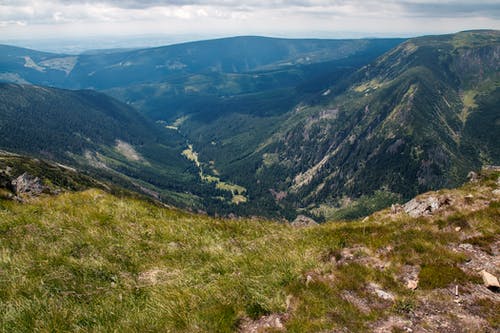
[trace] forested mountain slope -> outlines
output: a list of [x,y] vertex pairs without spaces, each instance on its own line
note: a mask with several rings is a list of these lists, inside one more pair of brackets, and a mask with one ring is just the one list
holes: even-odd
[[[109,122],[111,134],[89,132],[114,152],[130,152],[130,144],[139,154],[119,166],[120,171],[154,185],[154,190],[169,189],[187,193],[183,200],[199,208],[207,201],[211,213],[285,216],[290,219],[300,210],[322,217],[356,217],[393,202],[400,201],[427,190],[453,186],[465,180],[467,172],[488,164],[500,164],[499,137],[499,32],[484,30],[447,35],[414,38],[398,45],[402,40],[290,40],[244,37],[183,44],[151,49],[80,56],[62,81],[53,80],[54,85],[96,87],[128,103],[165,127],[152,129],[138,128],[124,132],[125,139],[117,138],[118,122]],[[62,62],[49,66],[44,62],[55,55],[34,53],[31,62],[23,54],[24,50],[9,50],[7,59],[1,65],[4,72],[17,60],[20,79],[29,80],[25,71],[49,74]],[[89,141],[59,138],[52,150],[57,150],[63,140],[97,166],[103,161],[88,154]],[[32,142],[37,150],[51,157],[43,148],[45,138]],[[8,146],[17,149],[21,141],[7,139]],[[73,122],[64,127],[79,133]],[[67,152],[57,151],[57,156],[67,158]],[[169,137],[165,144],[154,138]],[[61,128],[52,128],[52,137]],[[127,124],[136,123],[133,119],[126,119]],[[169,152],[157,150],[158,144]],[[164,176],[157,178],[159,169]]]
[[2,135],[0,142],[0,149],[42,157],[91,170],[95,174],[140,191],[144,191],[163,200],[183,206],[201,207],[201,201],[195,193],[201,194],[196,169],[180,154],[185,147],[184,139],[175,133],[164,130],[128,106],[103,94],[88,90],[73,91],[27,85],[0,84],[0,131]]
[[390,200],[406,198],[427,190],[451,186],[464,180],[468,171],[483,165],[500,163],[500,69],[500,31],[473,31],[450,35],[415,38],[407,41],[360,70],[343,83],[346,88],[342,93],[323,96],[318,102],[299,104],[281,125],[281,129],[264,142],[257,151],[239,164],[237,168],[248,166],[246,175],[253,173],[262,190],[280,194],[280,201],[293,203],[297,207],[318,208],[319,201],[338,207],[362,196],[375,196],[379,194]]

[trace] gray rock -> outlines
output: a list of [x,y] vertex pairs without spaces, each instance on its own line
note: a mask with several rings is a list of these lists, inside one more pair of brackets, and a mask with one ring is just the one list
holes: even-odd
[[37,177],[31,175],[25,172],[11,182],[14,191],[18,196],[23,195],[35,196],[39,195],[48,189],[43,185],[42,181]]
[[376,289],[375,292],[377,296],[385,300],[394,301],[394,296],[392,294],[380,289]]
[[394,295],[381,289],[381,288],[378,284],[372,283],[370,283],[368,287],[372,292],[380,298],[389,301],[394,301],[395,299]]
[[313,226],[319,224],[311,218],[308,217],[303,215],[298,215],[295,220],[291,223],[292,226],[297,227],[308,227]]
[[463,243],[458,245],[459,248],[467,251],[473,251],[474,249],[473,245],[472,245],[468,243]]
[[467,176],[467,178],[468,178],[470,182],[477,182],[479,178],[477,173],[473,171],[470,171]]
[[483,270],[480,272],[483,279],[484,285],[488,288],[493,290],[497,290],[500,289],[500,285],[499,281],[496,276],[484,270]]
[[431,215],[435,212],[442,208],[442,207],[450,205],[451,201],[448,197],[440,197],[430,196],[425,198],[415,198],[411,200],[405,204],[403,206],[404,211],[409,215],[414,218],[422,216]]

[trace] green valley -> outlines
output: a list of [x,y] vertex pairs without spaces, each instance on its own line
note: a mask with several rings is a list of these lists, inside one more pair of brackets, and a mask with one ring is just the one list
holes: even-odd
[[[78,56],[71,70],[66,56],[7,47],[0,62],[4,80],[12,80],[14,72],[24,82],[40,83],[69,88],[94,88],[111,95],[137,110],[147,122],[156,121],[135,132],[134,137],[114,133],[101,144],[91,143],[94,132],[72,144],[73,139],[52,141],[53,133],[36,140],[37,152],[48,158],[92,167],[96,175],[106,174],[107,179],[120,178],[120,184],[141,190],[172,204],[221,215],[263,216],[293,218],[301,212],[321,220],[335,217],[356,218],[426,191],[461,184],[469,171],[490,164],[500,164],[498,116],[498,64],[499,32],[492,29],[437,36],[428,36],[409,39],[303,40],[243,37],[188,43],[148,49],[85,54]],[[33,153],[32,144],[16,137],[18,123],[12,122],[6,127],[12,129],[2,147],[20,152]],[[80,131],[61,127],[55,130],[63,139]],[[64,79],[55,79],[63,71]],[[65,151],[52,152],[65,146]]]

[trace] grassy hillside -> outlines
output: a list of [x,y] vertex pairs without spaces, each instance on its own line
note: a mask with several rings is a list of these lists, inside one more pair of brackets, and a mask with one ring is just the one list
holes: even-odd
[[[35,198],[25,205],[0,199],[0,330],[5,332],[64,331],[235,332],[247,332],[268,326],[268,331],[315,332],[330,330],[365,332],[413,329],[417,331],[492,332],[500,328],[498,295],[482,286],[477,270],[486,269],[498,276],[500,272],[493,256],[498,255],[500,204],[493,191],[500,189],[499,173],[485,173],[479,183],[471,183],[460,189],[424,195],[448,198],[448,204],[429,217],[411,218],[404,213],[379,212],[365,220],[346,223],[332,222],[307,228],[294,228],[288,224],[248,219],[216,219],[155,206],[139,200],[114,196],[100,190],[94,190]],[[406,287],[407,279],[418,279],[418,287],[414,292]],[[458,284],[459,297],[453,296]]]

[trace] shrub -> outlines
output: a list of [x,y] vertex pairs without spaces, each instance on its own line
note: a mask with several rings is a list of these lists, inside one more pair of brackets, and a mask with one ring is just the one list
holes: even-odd
[[419,286],[423,289],[428,289],[443,288],[453,283],[462,283],[473,280],[468,276],[459,268],[455,266],[451,265],[428,264],[422,266],[419,276]]

